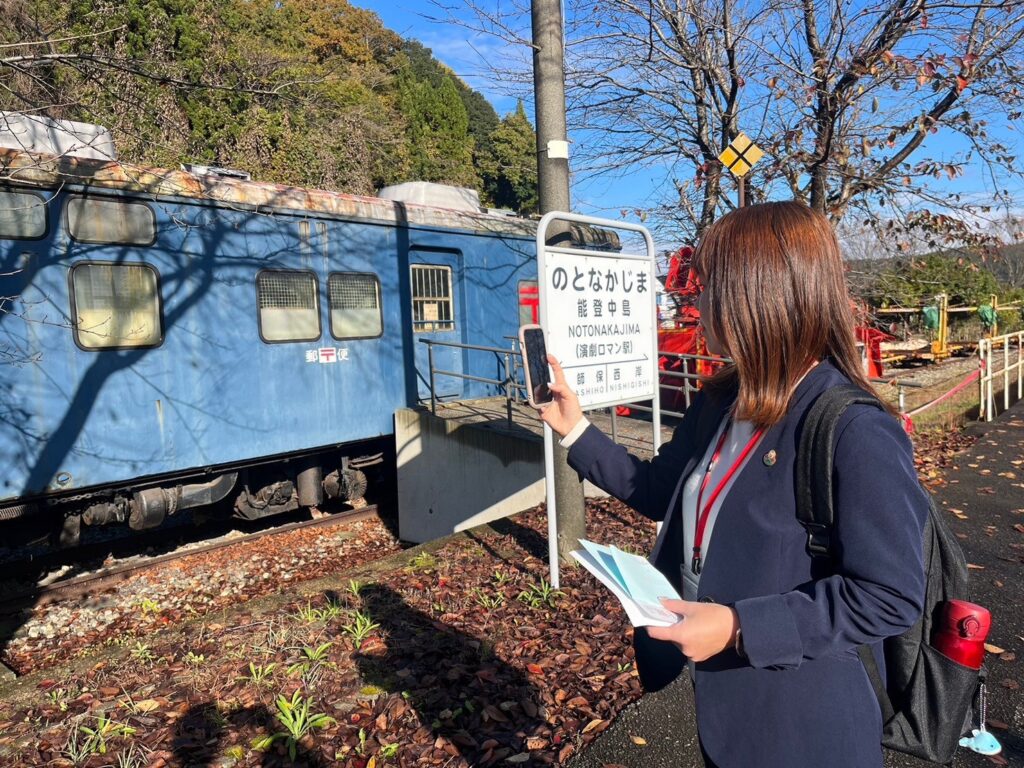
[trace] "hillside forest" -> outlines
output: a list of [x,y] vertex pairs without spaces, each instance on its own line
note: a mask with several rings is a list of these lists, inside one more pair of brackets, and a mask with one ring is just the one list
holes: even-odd
[[7,22],[0,32],[0,109],[43,113],[50,117],[98,123],[111,129],[123,161],[171,168],[186,161],[243,169],[261,180],[368,195],[383,185],[414,179],[476,188],[485,204],[528,214],[536,209],[535,135],[522,107],[500,119],[483,95],[471,89],[418,42],[404,39],[384,27],[375,13],[355,7],[345,0],[15,0],[5,4]]

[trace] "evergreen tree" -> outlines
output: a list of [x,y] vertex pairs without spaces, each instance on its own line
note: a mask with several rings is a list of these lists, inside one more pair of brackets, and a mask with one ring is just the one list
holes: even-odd
[[489,136],[499,123],[498,115],[483,95],[471,89],[447,67],[433,57],[431,50],[415,40],[404,40],[401,48],[408,58],[411,70],[417,79],[428,82],[435,88],[440,88],[445,77],[452,79],[466,110],[468,119],[468,131],[475,143],[477,151],[486,151],[490,141]]
[[421,80],[410,70],[400,75],[399,104],[408,124],[407,134],[410,154],[409,176],[414,180],[437,182],[472,187],[477,187],[478,178],[472,163],[473,140],[468,133],[468,117],[451,76],[444,76],[436,87],[430,80]]
[[490,135],[491,152],[480,159],[479,165],[484,181],[484,188],[488,201],[497,207],[508,208],[524,214],[536,212],[538,205],[536,145],[535,132],[526,115],[521,99],[515,111],[506,115]]

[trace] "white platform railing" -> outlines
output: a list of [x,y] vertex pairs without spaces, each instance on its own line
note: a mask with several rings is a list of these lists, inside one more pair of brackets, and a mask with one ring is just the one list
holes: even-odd
[[[1016,399],[1020,400],[1024,394],[1024,369],[1021,352],[1024,345],[1024,330],[980,340],[978,347],[980,374],[979,380],[980,394],[979,420],[991,421],[997,414],[994,383],[1001,376],[1003,400],[1002,407],[1004,411],[1010,407],[1012,380],[1016,378]],[[1015,361],[1011,362],[1011,351],[1014,347],[1016,352]]]

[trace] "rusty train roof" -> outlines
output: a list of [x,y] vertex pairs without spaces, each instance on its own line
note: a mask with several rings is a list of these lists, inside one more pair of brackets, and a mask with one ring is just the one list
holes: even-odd
[[54,188],[64,184],[84,185],[92,189],[126,191],[158,198],[164,196],[212,201],[228,207],[235,206],[258,210],[283,210],[325,214],[347,218],[432,227],[452,228],[532,238],[536,232],[536,222],[519,218],[454,210],[341,193],[208,175],[197,175],[184,171],[62,156],[40,155],[17,150],[0,149],[0,180],[44,188]]

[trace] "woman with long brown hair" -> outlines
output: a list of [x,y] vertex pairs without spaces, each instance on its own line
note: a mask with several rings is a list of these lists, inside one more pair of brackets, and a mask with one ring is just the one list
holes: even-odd
[[920,615],[924,591],[921,536],[929,505],[916,479],[911,444],[891,410],[861,404],[846,409],[836,429],[833,478],[834,542],[827,568],[807,551],[807,532],[796,518],[795,456],[805,414],[817,398],[831,387],[853,384],[870,392],[855,345],[853,323],[838,242],[827,219],[798,202],[780,202],[740,208],[715,222],[699,244],[692,263],[703,286],[698,305],[709,350],[734,361],[707,380],[670,440],[650,462],[633,457],[588,423],[558,363],[552,358],[554,403],[541,410],[541,418],[562,436],[572,468],[649,518],[664,522],[651,559],[685,598],[665,603],[681,620],[670,627],[638,629],[634,635],[641,676],[647,688],[662,687],[688,665],[695,689],[698,731],[706,764],[725,768],[838,766],[881,767],[881,712],[857,648],[868,645],[884,673],[881,640],[910,628]]

